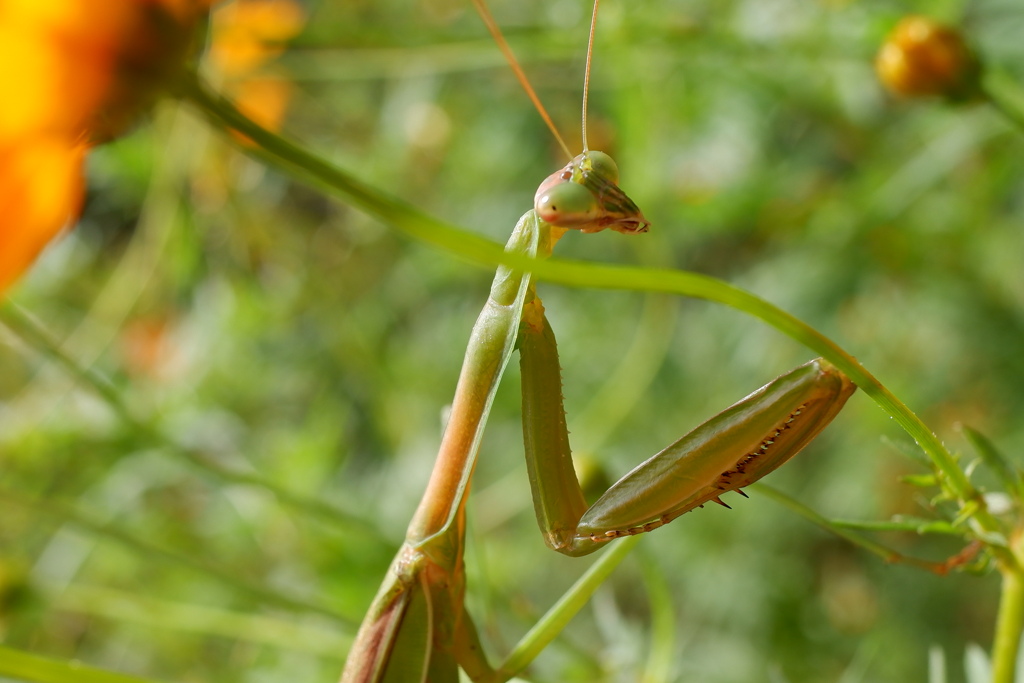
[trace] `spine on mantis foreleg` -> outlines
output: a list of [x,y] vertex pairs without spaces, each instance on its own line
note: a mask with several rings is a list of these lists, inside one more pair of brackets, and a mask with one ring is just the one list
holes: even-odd
[[609,489],[582,518],[578,530],[579,537],[597,542],[651,530],[709,501],[717,501],[723,493],[743,488],[776,469],[798,453],[830,423],[856,388],[850,379],[824,359],[815,359],[779,377],[710,419],[637,467]]

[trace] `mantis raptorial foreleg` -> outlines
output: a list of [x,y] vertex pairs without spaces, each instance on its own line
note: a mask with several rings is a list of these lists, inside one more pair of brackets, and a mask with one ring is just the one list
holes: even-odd
[[747,486],[780,466],[798,452],[834,418],[856,386],[823,359],[814,360],[783,375],[712,418],[628,473],[590,506],[586,504],[572,464],[562,404],[560,372],[554,335],[538,299],[526,305],[519,345],[521,355],[524,443],[538,523],[548,547],[572,556],[586,555],[614,538],[650,531],[709,501],[720,502],[721,494]]

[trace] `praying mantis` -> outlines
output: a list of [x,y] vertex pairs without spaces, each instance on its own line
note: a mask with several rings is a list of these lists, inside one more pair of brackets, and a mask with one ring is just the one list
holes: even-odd
[[[793,457],[829,424],[857,388],[849,378],[822,358],[810,361],[779,377],[714,416],[625,475],[592,504],[587,504],[573,467],[563,406],[557,344],[530,272],[501,265],[471,335],[435,466],[406,536],[362,624],[342,674],[341,683],[455,682],[460,668],[474,681],[499,680],[483,653],[473,621],[463,606],[466,502],[489,410],[503,373],[515,349],[520,354],[524,448],[538,525],[547,547],[572,557],[592,553],[618,538],[649,532],[708,502],[753,483]],[[560,237],[570,230],[592,233],[608,229],[631,236],[647,232],[649,223],[635,203],[619,188],[617,164],[605,153],[588,149],[586,139],[586,94],[598,2],[594,2],[584,91],[583,151],[541,183],[534,198],[534,207],[520,218],[506,246],[507,253],[539,260],[549,256]],[[473,0],[517,74],[521,73],[482,1]],[[519,78],[552,128],[524,76]]]

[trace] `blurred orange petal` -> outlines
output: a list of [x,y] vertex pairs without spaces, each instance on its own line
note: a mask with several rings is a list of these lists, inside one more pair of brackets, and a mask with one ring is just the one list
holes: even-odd
[[122,359],[125,369],[131,375],[157,380],[172,379],[178,353],[172,339],[173,321],[169,315],[158,314],[138,318],[127,323],[120,336],[120,347]]
[[249,71],[278,55],[282,50],[281,43],[297,35],[305,23],[304,13],[300,5],[292,0],[236,0],[220,7],[213,15],[213,38],[210,50],[210,58],[220,70],[227,74],[237,74]]
[[81,144],[70,144],[61,138],[44,138],[14,147],[0,149],[0,292],[4,291],[31,263],[48,242],[78,214],[83,191],[82,163],[87,148]]
[[82,161],[89,143],[107,140],[124,132],[181,75],[197,26],[211,3],[207,0],[0,0],[0,64],[5,64],[5,98],[0,110],[0,293],[23,272],[50,239],[77,216],[83,191]]
[[293,84],[289,81],[278,78],[269,77],[267,78],[251,79],[238,84],[235,89],[237,106],[244,114],[268,130],[278,130],[282,122],[293,92]]
[[54,23],[44,23],[40,15],[14,10],[9,2],[0,7],[0,63],[7,65],[5,87],[9,94],[0,110],[0,141],[8,142],[42,134],[58,134],[76,135],[82,132],[90,111],[98,105],[110,80],[109,56],[97,46],[93,36],[70,30],[62,23],[69,17],[63,12]]

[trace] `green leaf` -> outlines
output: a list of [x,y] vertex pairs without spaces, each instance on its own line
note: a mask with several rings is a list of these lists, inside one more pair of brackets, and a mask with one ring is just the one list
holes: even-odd
[[976,430],[966,425],[962,425],[961,430],[985,465],[999,478],[1008,493],[1018,501],[1022,499],[1024,491],[1024,484],[1022,484],[1022,472],[1013,461],[1000,451],[991,440]]

